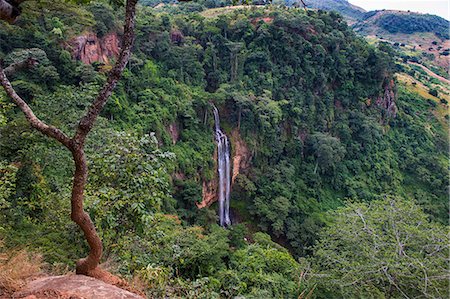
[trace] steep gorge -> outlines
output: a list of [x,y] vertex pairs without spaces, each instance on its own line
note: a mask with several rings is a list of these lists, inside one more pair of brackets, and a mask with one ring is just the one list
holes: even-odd
[[[142,132],[155,132],[159,145],[165,150],[175,153],[172,192],[176,201],[170,213],[179,212],[183,220],[191,224],[216,223],[219,217],[225,225],[225,197],[237,198],[232,208],[247,221],[275,237],[284,238],[298,255],[317,239],[316,233],[323,224],[323,216],[328,210],[342,205],[345,198],[371,200],[386,192],[401,189],[402,172],[400,158],[405,155],[392,149],[389,126],[398,124],[399,108],[396,82],[392,80],[393,65],[386,47],[371,46],[357,36],[338,15],[325,12],[284,11],[279,13],[261,10],[239,12],[246,15],[223,14],[221,18],[183,19],[173,16],[167,20],[155,16],[136,41],[135,61],[126,78],[115,94],[117,101],[111,108],[115,123],[126,128],[132,127]],[[219,179],[219,154],[214,136],[213,112],[210,105],[211,99],[220,109],[221,131],[228,136],[230,179]],[[215,30],[205,32],[204,24]],[[216,204],[222,195],[223,205]]]

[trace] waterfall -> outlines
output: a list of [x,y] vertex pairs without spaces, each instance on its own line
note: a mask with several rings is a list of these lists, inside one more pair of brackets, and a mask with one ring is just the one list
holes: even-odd
[[220,226],[225,227],[231,225],[231,222],[229,214],[230,186],[231,179],[230,162],[230,148],[227,136],[221,131],[220,125],[220,121],[218,109],[213,105],[215,125],[215,136],[218,148],[218,162],[219,184],[219,212]]

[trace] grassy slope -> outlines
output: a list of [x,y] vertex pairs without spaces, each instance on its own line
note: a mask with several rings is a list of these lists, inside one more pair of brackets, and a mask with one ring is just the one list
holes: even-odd
[[[353,28],[358,32],[366,36],[374,36],[389,41],[396,42],[418,47],[420,44],[422,49],[417,50],[425,50],[432,46],[431,42],[436,41],[440,43],[435,48],[440,45],[446,47],[445,40],[443,40],[435,34],[435,30],[419,31],[407,33],[401,30],[405,28],[397,28],[398,24],[393,24],[393,31],[389,31],[383,28],[381,24],[382,19],[388,16],[400,17],[408,19],[409,16],[414,23],[414,18],[418,16],[426,19],[430,18],[430,20],[438,17],[430,15],[425,15],[404,11],[382,10],[384,11],[369,12],[365,19],[353,25]],[[419,23],[417,27],[421,27]],[[398,33],[394,31],[398,29]],[[437,31],[440,28],[436,28]]]
[[357,6],[351,4],[347,1],[343,0],[309,0],[304,2],[306,2],[309,8],[327,10],[331,11],[336,11],[343,15],[347,20],[351,24],[356,22],[364,16],[365,10]]
[[[440,93],[439,98],[429,94],[430,88],[425,85],[419,80],[405,73],[397,73],[396,77],[399,83],[404,85],[407,90],[418,95],[423,98],[431,100],[436,103],[436,107],[433,113],[438,119],[445,128],[448,124],[445,118],[446,115],[449,115],[449,104],[441,103],[441,99],[445,99],[448,102],[450,102],[450,94]],[[444,89],[448,92],[450,90]]]

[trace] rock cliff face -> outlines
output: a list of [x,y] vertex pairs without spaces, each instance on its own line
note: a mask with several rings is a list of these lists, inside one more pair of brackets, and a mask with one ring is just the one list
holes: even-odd
[[117,33],[109,33],[100,39],[96,34],[92,33],[87,33],[85,34],[74,38],[68,42],[68,46],[74,58],[83,62],[86,64],[91,64],[95,62],[98,62],[106,64],[110,64],[111,58],[117,58],[119,54],[119,38]]
[[[245,172],[249,169],[251,161],[252,156],[251,152],[246,144],[241,137],[238,129],[234,129],[231,134],[230,143],[231,141],[232,155],[231,159],[232,163],[232,167],[231,188],[235,181],[236,177],[240,174]],[[213,203],[218,200],[218,189],[217,168],[217,164],[214,170],[215,176],[212,180],[208,181],[203,181],[202,198],[202,202],[196,205],[198,208],[202,208],[210,206]],[[217,161],[217,149],[214,154],[214,161]]]
[[234,184],[236,177],[240,174],[245,172],[249,169],[252,155],[247,145],[241,137],[238,129],[233,129],[231,136],[231,140],[233,147],[232,170],[232,178],[231,183]]
[[204,208],[209,206],[213,203],[218,200],[218,180],[219,179],[215,178],[210,181],[203,181],[202,192],[202,202],[196,204],[199,209]]
[[167,130],[171,137],[173,145],[174,143],[174,146],[177,142],[179,138],[179,131],[178,126],[176,122],[169,124]]
[[209,181],[203,181],[202,188],[202,202],[196,204],[199,209],[204,208],[209,206],[213,203],[218,200],[218,191],[219,185],[218,187],[219,182],[218,178],[217,161],[217,147],[214,152],[213,158],[216,163],[215,164],[214,169],[214,173],[215,175],[213,179]]
[[58,299],[95,299],[99,298],[120,299],[143,299],[143,297],[93,278],[81,275],[68,275],[66,276],[57,276],[41,278],[31,282],[21,291],[14,294],[12,298],[37,299],[51,298]]
[[395,118],[398,111],[398,109],[395,102],[396,98],[396,95],[395,84],[393,80],[391,80],[384,86],[384,90],[383,94],[376,99],[376,105],[380,107],[384,112],[385,119],[386,118]]

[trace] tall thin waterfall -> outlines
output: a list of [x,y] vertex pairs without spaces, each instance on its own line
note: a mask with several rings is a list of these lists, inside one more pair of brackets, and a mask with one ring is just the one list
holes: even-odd
[[220,225],[224,227],[231,225],[231,222],[229,214],[230,188],[231,177],[230,172],[230,149],[229,142],[227,137],[221,130],[220,125],[220,121],[218,109],[213,105],[215,125],[215,136],[218,147],[218,162],[219,184],[219,211]]

